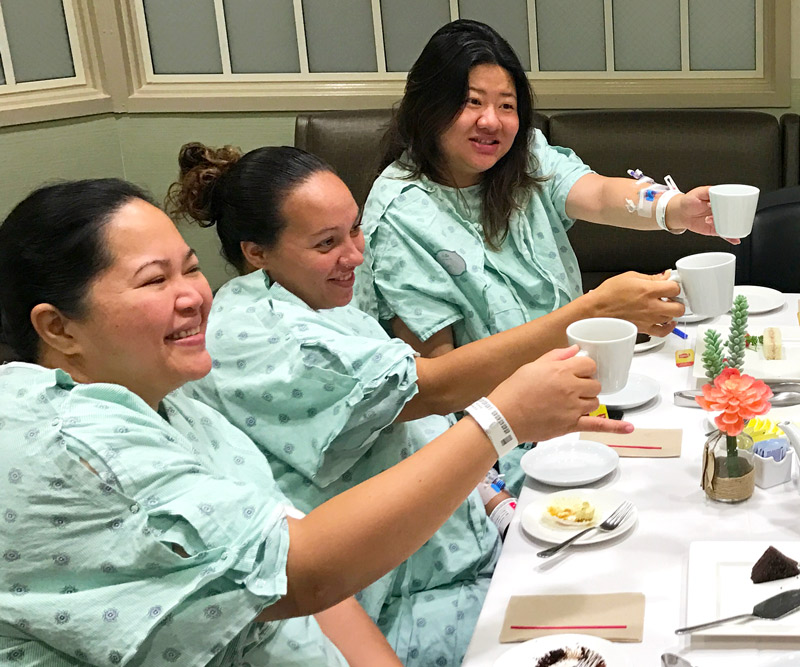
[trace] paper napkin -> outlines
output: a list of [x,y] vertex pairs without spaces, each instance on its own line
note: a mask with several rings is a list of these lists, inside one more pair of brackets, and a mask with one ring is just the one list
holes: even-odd
[[682,429],[656,429],[636,428],[632,434],[620,434],[585,432],[580,434],[580,439],[600,442],[613,448],[620,457],[648,457],[652,458],[680,456],[682,440]]
[[645,600],[642,593],[618,593],[610,594],[511,596],[500,636],[500,643],[517,642],[554,634],[572,633],[594,635],[611,641],[624,642],[642,642]]

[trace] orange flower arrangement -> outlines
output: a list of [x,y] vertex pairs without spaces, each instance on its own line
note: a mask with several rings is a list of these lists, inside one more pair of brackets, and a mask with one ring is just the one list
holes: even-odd
[[719,430],[729,436],[736,436],[743,431],[746,420],[767,413],[771,408],[769,400],[773,395],[772,390],[762,381],[747,375],[742,375],[737,368],[725,368],[714,380],[713,384],[707,384],[702,387],[703,395],[696,397],[697,403],[706,411],[721,411],[714,421]]

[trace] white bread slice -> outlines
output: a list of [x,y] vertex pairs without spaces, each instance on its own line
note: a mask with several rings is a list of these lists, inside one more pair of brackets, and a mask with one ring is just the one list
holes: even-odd
[[776,327],[768,327],[764,329],[763,336],[763,350],[765,359],[770,360],[778,360],[782,359],[782,338],[780,328]]

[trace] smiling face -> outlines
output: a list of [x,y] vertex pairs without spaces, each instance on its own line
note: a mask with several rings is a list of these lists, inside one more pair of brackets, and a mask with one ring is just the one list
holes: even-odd
[[358,208],[347,186],[334,174],[328,171],[317,171],[291,191],[284,201],[281,212],[286,224],[275,246],[270,249],[258,248],[258,257],[243,247],[250,263],[265,270],[269,277],[297,296],[314,309],[324,309],[347,305],[353,297],[354,269],[363,262],[364,241]]
[[512,78],[504,68],[490,63],[474,66],[469,74],[469,88],[465,105],[453,122],[439,137],[439,147],[444,157],[447,171],[443,176],[447,180],[446,185],[458,187],[467,187],[479,183],[483,173],[492,167],[510,150],[519,128],[516,91]]
[[208,283],[200,271],[194,251],[188,247],[170,219],[156,207],[138,199],[125,203],[104,227],[105,242],[112,259],[111,266],[92,281],[86,300],[86,312],[80,319],[67,321],[65,328],[78,346],[68,355],[73,368],[67,368],[77,380],[87,382],[107,382],[123,385],[138,395],[154,408],[167,393],[189,381],[201,378],[211,370],[211,359],[205,348],[205,330],[212,297]]

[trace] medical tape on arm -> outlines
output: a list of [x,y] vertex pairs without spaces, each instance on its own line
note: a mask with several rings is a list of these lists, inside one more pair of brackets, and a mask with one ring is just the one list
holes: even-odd
[[[638,202],[626,197],[626,209],[631,213],[637,213],[640,217],[650,218],[654,217],[659,228],[674,234],[679,234],[686,230],[675,231],[668,229],[666,225],[666,205],[672,197],[681,193],[671,176],[667,175],[665,178],[666,184],[658,184],[651,178],[643,174],[639,169],[627,171],[630,176],[637,179],[636,182],[639,186]],[[655,212],[653,210],[654,201],[656,203]]]

